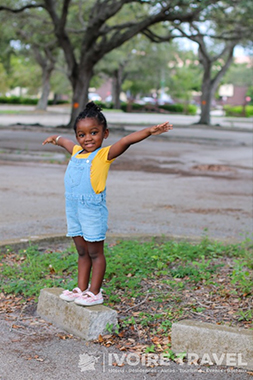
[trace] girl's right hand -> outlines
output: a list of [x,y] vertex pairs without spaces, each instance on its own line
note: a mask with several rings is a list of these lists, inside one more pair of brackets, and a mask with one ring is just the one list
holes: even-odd
[[51,135],[53,136],[49,136],[42,144],[43,145],[51,143],[60,147],[64,148],[68,153],[72,154],[75,143],[67,138],[63,137],[60,135]]
[[56,139],[58,135],[51,135],[53,136],[49,136],[42,144],[43,145],[50,143],[54,144],[54,145],[58,144],[56,143]]

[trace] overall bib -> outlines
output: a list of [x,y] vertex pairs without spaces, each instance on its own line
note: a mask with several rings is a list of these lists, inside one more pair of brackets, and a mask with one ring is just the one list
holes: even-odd
[[106,205],[106,189],[102,192],[98,194],[95,193],[91,185],[90,176],[92,161],[101,148],[99,148],[93,152],[86,158],[77,158],[76,156],[83,151],[78,152],[71,158],[66,171],[64,180],[67,224],[68,231],[67,236],[73,237],[82,236],[87,241],[91,242],[105,240],[105,237],[107,229],[108,211]]

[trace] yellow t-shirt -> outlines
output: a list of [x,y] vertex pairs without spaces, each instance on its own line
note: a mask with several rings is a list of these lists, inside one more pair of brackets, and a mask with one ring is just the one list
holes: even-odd
[[[108,174],[109,169],[111,164],[114,160],[109,160],[107,159],[110,146],[103,148],[100,149],[92,161],[91,172],[90,178],[92,187],[96,194],[98,194],[104,191]],[[81,159],[86,159],[89,157],[90,153],[81,153],[76,155],[76,158]],[[76,154],[77,152],[82,151],[82,147],[77,145],[75,145],[72,152],[72,156]]]

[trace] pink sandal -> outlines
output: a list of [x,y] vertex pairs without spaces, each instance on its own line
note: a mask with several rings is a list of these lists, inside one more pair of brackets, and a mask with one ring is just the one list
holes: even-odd
[[76,299],[84,294],[88,289],[83,292],[80,290],[81,289],[77,287],[72,290],[73,291],[65,290],[64,290],[60,296],[61,299],[65,301],[70,302],[75,301],[75,299]]
[[86,306],[91,306],[104,303],[103,302],[103,297],[101,291],[96,295],[89,291],[86,291],[85,293],[77,298],[76,298],[74,302],[79,305]]

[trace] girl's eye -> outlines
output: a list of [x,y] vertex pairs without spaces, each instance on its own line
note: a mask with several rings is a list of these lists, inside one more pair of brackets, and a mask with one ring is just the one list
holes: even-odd
[[97,133],[98,132],[95,131],[91,132],[91,136],[92,134],[93,136],[97,134]]

